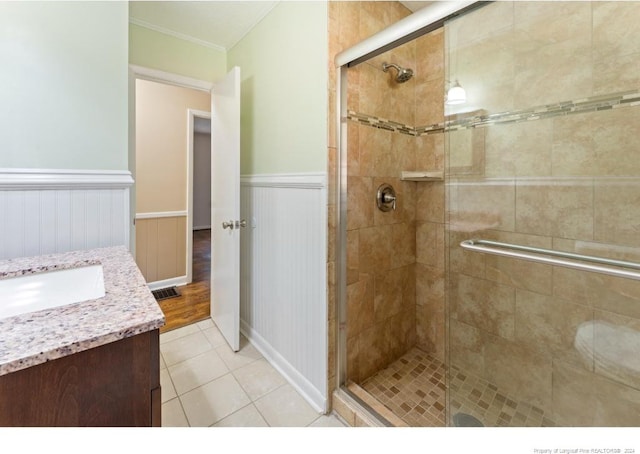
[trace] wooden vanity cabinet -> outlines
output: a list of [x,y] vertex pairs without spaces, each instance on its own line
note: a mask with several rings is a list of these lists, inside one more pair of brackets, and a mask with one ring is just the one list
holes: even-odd
[[161,426],[161,401],[159,371],[159,330],[150,331],[1,376],[0,381],[0,426],[28,427],[43,426],[92,426],[96,427]]

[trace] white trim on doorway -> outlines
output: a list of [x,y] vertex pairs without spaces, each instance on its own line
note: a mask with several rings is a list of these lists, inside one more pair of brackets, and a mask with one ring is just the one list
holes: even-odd
[[129,65],[129,67],[133,72],[136,79],[141,79],[188,88],[209,92],[211,91],[213,84],[209,82],[180,75],[166,72],[160,70],[134,65]]
[[187,130],[187,162],[187,230],[187,258],[186,262],[187,266],[187,283],[192,283],[193,241],[193,219],[194,215],[193,211],[194,171],[194,127],[196,118],[200,118],[211,119],[211,112],[202,111],[193,109],[187,109],[187,119],[188,123]]

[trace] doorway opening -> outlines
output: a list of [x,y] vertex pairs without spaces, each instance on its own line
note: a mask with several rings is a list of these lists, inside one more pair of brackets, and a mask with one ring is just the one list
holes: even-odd
[[[211,245],[210,222],[203,221],[202,217],[210,216],[211,178],[210,157],[210,87],[202,83],[154,71],[151,75],[145,68],[132,68],[135,105],[134,146],[132,160],[136,183],[135,207],[135,249],[136,261],[152,291],[177,286],[179,295],[158,301],[167,319],[162,333],[208,318],[210,314],[210,299]],[[194,184],[209,185],[196,191],[197,230],[194,234],[193,226],[194,208],[193,204]],[[194,178],[193,168],[199,169]]]

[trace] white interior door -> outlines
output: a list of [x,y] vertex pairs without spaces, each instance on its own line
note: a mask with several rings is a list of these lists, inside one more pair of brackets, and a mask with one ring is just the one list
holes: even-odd
[[222,80],[214,84],[211,95],[211,120],[212,202],[211,243],[212,247],[211,284],[211,316],[232,349],[238,352],[240,333],[239,329],[240,311],[239,291],[240,259],[240,233],[241,229],[240,214],[240,68],[234,67]]

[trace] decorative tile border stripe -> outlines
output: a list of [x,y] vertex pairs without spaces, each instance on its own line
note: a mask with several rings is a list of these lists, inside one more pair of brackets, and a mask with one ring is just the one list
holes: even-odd
[[485,115],[472,114],[446,122],[446,131],[490,126],[496,124],[504,124],[540,120],[560,116],[600,111],[640,105],[640,90],[629,91],[551,104],[522,110]]
[[348,111],[347,119],[363,124],[381,129],[405,134],[415,136],[415,128],[411,126],[377,117],[365,114],[357,113],[353,111]]
[[450,116],[448,122],[416,127],[399,123],[370,115],[348,111],[347,119],[378,128],[410,135],[417,136],[495,125],[540,120],[560,116],[600,111],[640,105],[640,90],[634,90],[551,104],[527,109],[490,114],[482,114],[482,110]]

